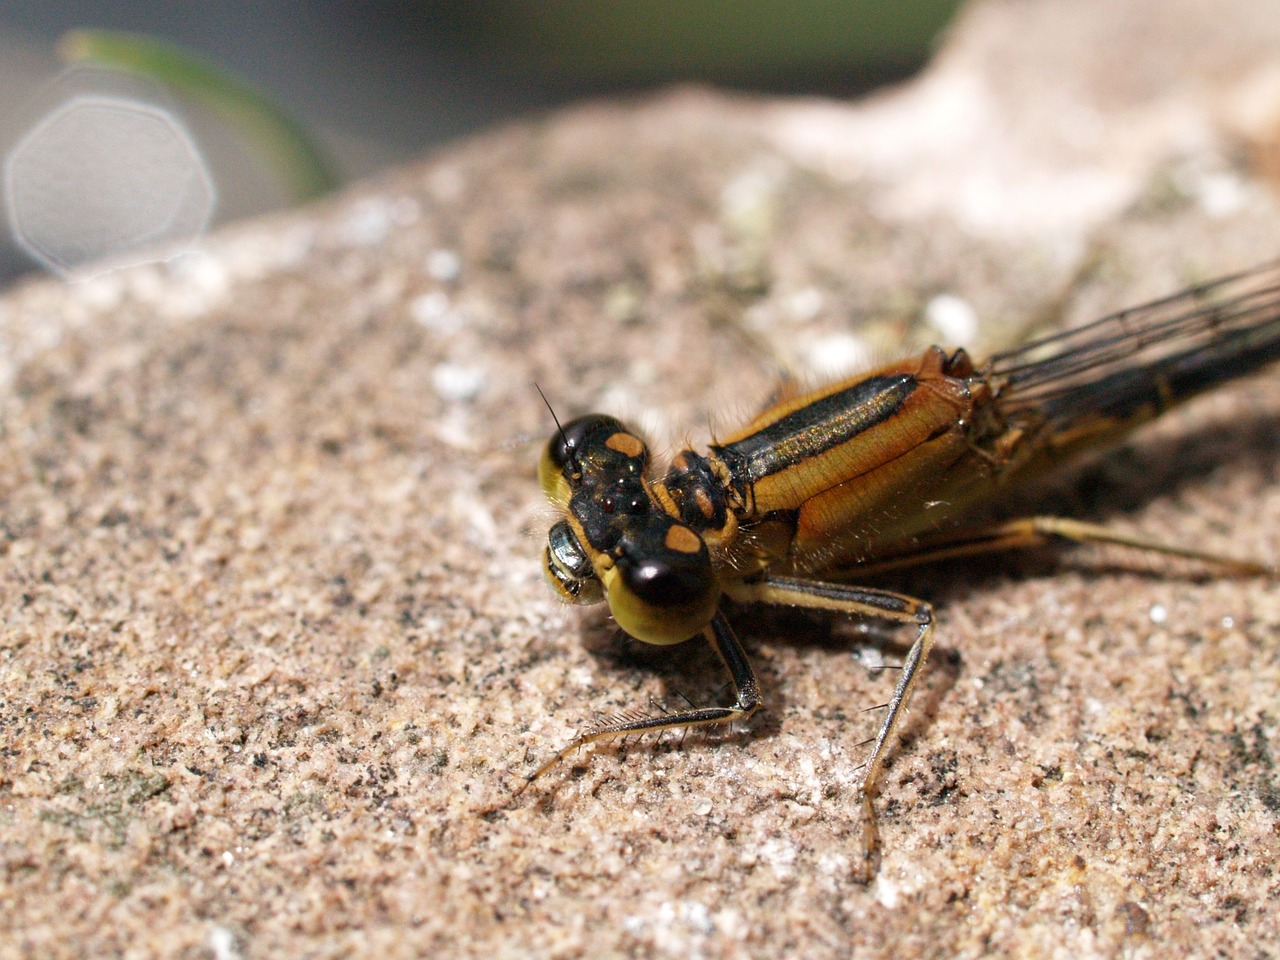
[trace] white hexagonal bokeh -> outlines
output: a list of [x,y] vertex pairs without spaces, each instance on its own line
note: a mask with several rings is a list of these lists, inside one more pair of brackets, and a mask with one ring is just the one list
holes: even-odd
[[172,113],[133,99],[80,94],[61,103],[33,127],[13,148],[4,167],[6,204],[15,239],[34,257],[55,270],[72,273],[93,264],[168,257],[191,246],[206,229],[214,207],[214,188],[202,156],[185,129]]

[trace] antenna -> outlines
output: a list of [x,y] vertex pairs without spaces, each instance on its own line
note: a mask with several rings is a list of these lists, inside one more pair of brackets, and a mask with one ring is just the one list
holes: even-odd
[[534,386],[542,399],[550,414],[555,424],[567,451],[571,450],[569,440],[547,397],[538,384],[534,382]]

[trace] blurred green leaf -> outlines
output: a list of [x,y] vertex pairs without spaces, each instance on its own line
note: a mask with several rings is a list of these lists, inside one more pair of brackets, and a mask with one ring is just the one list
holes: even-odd
[[261,155],[270,168],[275,170],[296,200],[305,201],[332,191],[340,183],[332,161],[316,141],[272,99],[225,68],[189,49],[145,35],[103,30],[77,30],[66,33],[59,42],[59,53],[69,63],[93,63],[158,82],[178,95],[200,104],[236,131]]

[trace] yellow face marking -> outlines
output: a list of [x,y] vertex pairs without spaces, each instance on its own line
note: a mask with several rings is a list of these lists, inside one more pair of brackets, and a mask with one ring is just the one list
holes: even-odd
[[675,552],[690,554],[698,553],[703,545],[699,536],[686,526],[674,525],[668,529],[664,539],[664,545]]
[[633,435],[623,432],[618,432],[611,435],[604,443],[608,448],[631,458],[638,457],[644,452],[645,448],[641,440]]

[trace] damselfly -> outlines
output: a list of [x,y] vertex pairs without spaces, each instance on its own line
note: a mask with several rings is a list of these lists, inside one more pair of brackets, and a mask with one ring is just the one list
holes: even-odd
[[710,444],[706,453],[681,450],[660,479],[652,474],[649,450],[636,433],[611,416],[594,414],[560,425],[540,459],[541,484],[564,516],[551,527],[544,555],[545,577],[560,598],[580,605],[606,601],[619,627],[637,640],[666,646],[702,636],[723,660],[737,693],[732,703],[654,716],[628,715],[578,736],[527,779],[530,783],[584,744],[632,734],[730,723],[750,716],[763,702],[756,677],[721,608],[721,600],[815,608],[906,625],[915,635],[870,752],[861,796],[870,852],[875,846],[871,801],[881,765],[930,650],[933,616],[928,602],[886,590],[850,585],[855,578],[893,568],[1039,544],[1052,539],[1113,544],[1193,559],[1239,575],[1275,575],[1276,568],[1109,531],[1098,525],[1057,517],[1030,517],[964,530],[954,526],[967,512],[1084,451],[1112,442],[1181,401],[1280,359],[1280,263],[1200,285],[973,363],[966,351],[932,347],[921,355],[818,390],[777,400],[734,435]]

